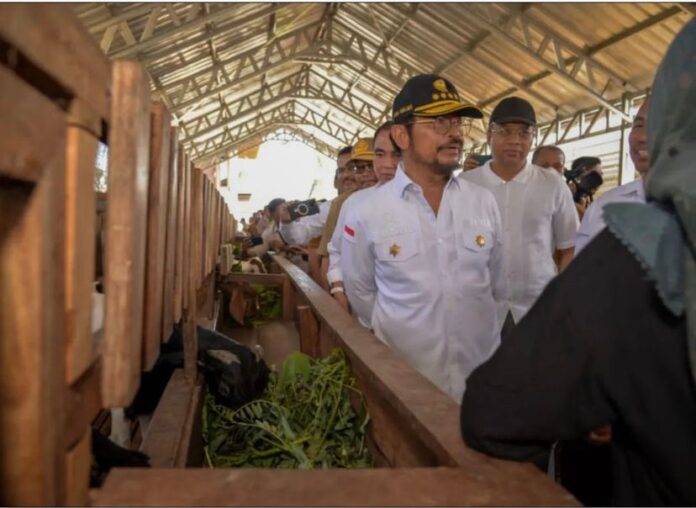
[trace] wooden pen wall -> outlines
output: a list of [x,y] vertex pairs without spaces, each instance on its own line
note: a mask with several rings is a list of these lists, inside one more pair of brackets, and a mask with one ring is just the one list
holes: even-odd
[[[108,60],[65,4],[4,4],[0,6],[0,246],[0,505],[87,504],[91,445],[91,422],[101,408],[127,407],[138,389],[141,371],[151,368],[158,356],[161,343],[169,338],[175,323],[183,319],[189,377],[195,374],[196,295],[204,283],[212,281],[220,245],[234,235],[234,220],[217,189],[194,165],[177,140],[178,133],[164,104],[150,100],[150,86],[142,66],[138,62]],[[101,221],[103,230],[104,319],[103,330],[92,333],[92,297],[96,266],[95,230]],[[105,212],[97,222],[97,199],[94,187],[97,146],[100,140],[107,142],[109,157]]]

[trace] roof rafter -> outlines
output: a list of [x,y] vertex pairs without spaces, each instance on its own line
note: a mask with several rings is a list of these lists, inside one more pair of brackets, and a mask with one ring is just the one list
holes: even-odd
[[[125,47],[114,52],[107,53],[110,58],[126,58],[135,56],[159,44],[168,39],[197,30],[209,23],[231,15],[238,7],[237,5],[221,7],[207,14],[204,9],[199,9],[199,4],[191,4],[192,19],[182,22],[176,18],[173,10],[168,10],[170,20],[174,26],[163,28],[158,31],[155,25],[149,37],[145,37],[141,36],[141,40],[132,42]],[[152,5],[151,14],[158,9],[157,4]],[[171,4],[166,4],[167,7],[171,7]],[[122,23],[128,24],[128,20]],[[160,27],[164,24],[160,22]]]
[[212,153],[222,152],[228,147],[236,143],[242,143],[255,132],[267,127],[282,125],[311,125],[343,145],[350,145],[355,140],[355,133],[329,119],[327,115],[316,111],[304,104],[291,100],[270,110],[260,112],[249,121],[230,127],[226,127],[221,134],[198,144],[192,145],[197,158],[210,157]]
[[[469,4],[467,7],[468,13],[492,31],[506,39],[514,46],[527,54],[541,65],[590,97],[596,102],[622,116],[627,116],[621,109],[616,107],[603,96],[595,77],[595,73],[602,73],[607,79],[607,84],[612,82],[624,89],[628,87],[635,90],[635,86],[589,56],[581,49],[577,47],[540,22],[523,13],[521,13],[512,20],[511,26],[518,27],[518,30],[503,30],[490,18],[489,14]],[[576,60],[571,69],[563,56],[564,52],[574,55]],[[532,31],[541,34],[543,38],[540,44],[536,44],[531,34]],[[584,67],[586,77],[584,81],[580,81],[580,70]],[[549,48],[553,49],[551,59],[549,55]],[[602,89],[607,90],[605,84]]]

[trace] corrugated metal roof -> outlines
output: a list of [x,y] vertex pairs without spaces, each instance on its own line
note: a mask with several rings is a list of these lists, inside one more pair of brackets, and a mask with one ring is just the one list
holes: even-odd
[[[613,108],[624,93],[635,94],[649,87],[657,66],[671,40],[692,15],[679,3],[488,3],[484,4],[440,3],[275,3],[87,3],[74,5],[75,12],[109,57],[137,59],[145,65],[152,80],[153,93],[167,104],[180,126],[185,145],[199,158],[222,157],[240,141],[229,134],[262,135],[280,125],[293,125],[327,145],[339,148],[349,136],[365,134],[388,118],[391,101],[405,79],[416,72],[440,72],[454,82],[463,98],[479,105],[488,113],[505,95],[518,94],[534,104],[540,122],[546,122],[597,106]],[[263,111],[278,113],[268,124],[260,121]],[[482,125],[471,133],[479,143],[484,137]],[[280,115],[276,110],[285,103],[292,112]],[[253,123],[255,131],[241,129],[243,122]]]

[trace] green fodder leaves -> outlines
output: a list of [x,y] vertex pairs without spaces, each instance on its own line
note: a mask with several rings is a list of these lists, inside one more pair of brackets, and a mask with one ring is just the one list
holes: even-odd
[[[213,467],[250,467],[307,469],[316,468],[363,468],[372,466],[365,442],[366,428],[369,418],[362,395],[355,387],[355,382],[342,351],[337,349],[324,359],[314,360],[301,353],[294,353],[286,360],[280,375],[272,373],[268,386],[262,397],[236,410],[216,404],[212,396],[207,393],[203,412],[203,430],[206,458]],[[357,415],[349,400],[358,396],[360,411]]]

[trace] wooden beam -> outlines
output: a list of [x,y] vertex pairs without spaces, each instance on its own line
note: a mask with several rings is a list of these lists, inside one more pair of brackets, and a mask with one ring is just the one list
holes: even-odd
[[138,505],[143,506],[189,506],[212,505],[241,506],[480,506],[535,505],[578,506],[577,500],[549,479],[543,487],[539,487],[538,476],[519,466],[516,471],[495,476],[482,475],[478,470],[443,468],[274,470],[268,469],[116,469],[109,475],[103,488],[95,493],[94,506]]
[[150,135],[149,86],[143,67],[137,62],[116,61],[113,68],[113,98],[109,156],[106,258],[105,283],[105,317],[102,389],[103,404],[107,408],[123,408],[130,403],[138,388],[142,362],[142,342],[148,188]]
[[143,370],[151,370],[158,356],[162,339],[163,291],[164,286],[165,250],[169,187],[169,177],[171,130],[171,116],[162,102],[154,102],[151,107],[150,155],[149,168],[149,185],[147,233],[146,273],[143,330]]
[[66,348],[66,383],[71,384],[84,373],[93,361],[94,353],[91,325],[93,283],[95,279],[95,250],[96,196],[94,188],[94,174],[98,140],[94,135],[77,125],[71,124],[67,131],[66,160],[65,166],[66,178],[65,204],[66,208],[66,289],[65,312],[66,328],[65,332]]
[[[185,200],[186,190],[185,186],[186,180],[187,157],[181,144],[178,145],[177,166],[177,185],[178,189],[177,194],[176,223],[176,252],[174,290],[174,300],[173,304],[174,308],[173,319],[174,323],[178,323],[181,318],[183,306],[184,274],[184,263],[185,219]],[[169,337],[166,333],[163,339],[168,340]]]
[[111,88],[110,63],[97,44],[67,5],[43,3],[10,3],[0,5],[0,37],[16,48],[33,63],[71,92],[73,97],[77,96],[87,104],[101,117],[108,120],[110,113],[110,92]]
[[[64,424],[63,390],[64,386],[64,305],[65,233],[64,229],[65,157],[65,116],[57,106],[0,65],[0,103],[30,103],[36,115],[25,120],[27,124],[33,122],[48,129],[45,137],[39,129],[20,130],[8,137],[0,136],[0,152],[4,170],[12,168],[8,174],[22,174],[25,162],[42,163],[33,173],[36,178],[33,183],[9,179],[0,179],[0,305],[0,505],[55,505],[64,502],[64,450],[62,441]],[[4,112],[0,117],[0,132],[7,133],[17,126]],[[19,139],[23,147],[37,147],[34,156],[14,145]],[[0,14],[0,25],[12,24]],[[63,129],[53,127],[62,123]]]
[[169,174],[167,209],[166,218],[166,240],[164,270],[163,303],[162,328],[162,340],[167,341],[173,329],[176,303],[175,286],[177,243],[180,232],[177,222],[178,218],[179,196],[179,164],[178,160],[179,148],[177,136],[179,130],[174,126],[171,131],[169,166],[168,170]]

